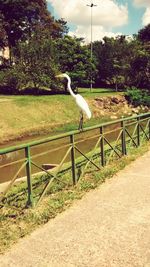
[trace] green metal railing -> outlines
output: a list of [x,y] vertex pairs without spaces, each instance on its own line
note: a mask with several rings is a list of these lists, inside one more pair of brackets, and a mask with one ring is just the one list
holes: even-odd
[[[19,175],[23,169],[25,170],[27,182],[27,205],[32,206],[34,202],[32,183],[33,179],[32,166],[34,166],[47,175],[49,179],[42,191],[42,192],[38,201],[39,203],[50,187],[54,180],[65,184],[65,182],[61,180],[60,172],[64,169],[68,156],[70,156],[70,163],[67,164],[67,168],[72,170],[72,184],[75,185],[79,178],[77,175],[77,166],[80,161],[79,154],[81,157],[81,163],[84,159],[83,167],[80,176],[84,174],[88,168],[89,164],[92,164],[98,171],[107,164],[109,164],[110,160],[114,157],[120,158],[128,153],[128,149],[132,146],[136,147],[140,146],[145,139],[150,141],[150,113],[146,113],[139,115],[130,117],[86,128],[84,128],[83,132],[78,131],[78,130],[32,142],[2,149],[0,149],[0,157],[9,153],[24,150],[25,157],[23,158],[0,166],[0,170],[7,167],[17,164],[21,164],[1,195],[1,201],[7,198],[7,193],[14,184]],[[62,148],[66,149],[62,159],[55,170],[45,170],[41,165],[36,163],[35,159],[40,156],[43,156],[48,153],[58,152]],[[68,138],[68,143],[63,145],[62,146],[47,150],[36,155],[31,155],[31,148],[44,144],[63,139],[64,138]],[[96,141],[93,148],[87,153],[83,152],[79,145],[85,141],[91,142],[91,139],[93,143],[95,139]],[[82,135],[83,137],[76,141],[76,137]],[[99,165],[94,159],[99,157]],[[90,135],[85,137],[84,133],[90,133]]]

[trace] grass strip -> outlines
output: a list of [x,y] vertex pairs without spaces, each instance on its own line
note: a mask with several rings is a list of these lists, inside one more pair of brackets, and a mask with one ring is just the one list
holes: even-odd
[[[24,204],[27,197],[27,189],[25,183],[23,183],[14,186],[7,196],[7,201],[4,207],[1,208],[0,215],[0,253],[3,253],[15,243],[18,239],[23,237],[30,233],[34,230],[40,225],[44,224],[69,207],[76,199],[81,199],[84,194],[90,190],[97,187],[107,179],[111,178],[120,170],[137,158],[142,155],[148,150],[149,146],[149,142],[144,142],[142,146],[138,148],[134,148],[128,149],[128,155],[123,157],[118,160],[114,158],[110,163],[99,171],[96,171],[94,166],[90,165],[86,172],[74,187],[72,185],[70,177],[71,177],[71,171],[69,171],[63,175],[62,180],[66,183],[62,183],[57,180],[54,182],[47,192],[44,198],[39,206],[35,208],[27,209]],[[39,178],[40,177],[35,178],[33,186],[34,195],[34,199],[38,198],[47,181],[47,175],[43,175]],[[97,158],[95,162],[100,161]],[[80,168],[77,170],[80,171]]]

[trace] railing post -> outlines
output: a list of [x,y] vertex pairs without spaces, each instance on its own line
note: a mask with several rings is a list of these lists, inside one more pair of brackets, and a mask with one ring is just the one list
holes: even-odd
[[101,164],[104,168],[105,164],[105,158],[104,145],[103,130],[103,126],[101,126],[100,129],[101,138],[100,143],[101,157]]
[[28,191],[28,197],[27,206],[33,206],[33,202],[32,189],[31,173],[31,161],[30,148],[28,145],[25,149],[25,155],[27,159],[26,168],[27,181]]
[[70,140],[72,147],[71,152],[71,156],[72,170],[72,175],[73,185],[77,184],[76,183],[76,172],[75,159],[75,155],[74,140],[74,135],[72,135],[74,134],[70,135]]
[[140,119],[141,118],[137,117],[137,146],[140,146]]
[[122,143],[121,141],[122,145],[122,155],[127,155],[126,144],[125,131],[125,122],[123,121],[121,121],[122,133],[122,137],[121,135]]

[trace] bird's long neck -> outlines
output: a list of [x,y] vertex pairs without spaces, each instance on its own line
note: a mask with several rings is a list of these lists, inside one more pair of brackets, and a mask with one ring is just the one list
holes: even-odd
[[73,97],[76,98],[76,96],[72,90],[71,87],[71,80],[69,78],[68,81],[67,86],[68,90]]

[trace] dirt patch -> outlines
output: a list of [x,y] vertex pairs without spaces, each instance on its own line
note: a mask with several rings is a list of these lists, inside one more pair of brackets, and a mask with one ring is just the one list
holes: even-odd
[[6,102],[14,101],[12,99],[8,99],[4,98],[6,99],[0,99],[0,103],[3,102],[1,103]]
[[137,114],[147,112],[149,111],[148,107],[140,106],[136,107],[136,108],[129,104],[124,96],[109,96],[105,97],[98,97],[91,101],[94,108],[94,116],[109,116],[111,120],[112,119],[117,119],[123,117],[131,116],[133,114]]

